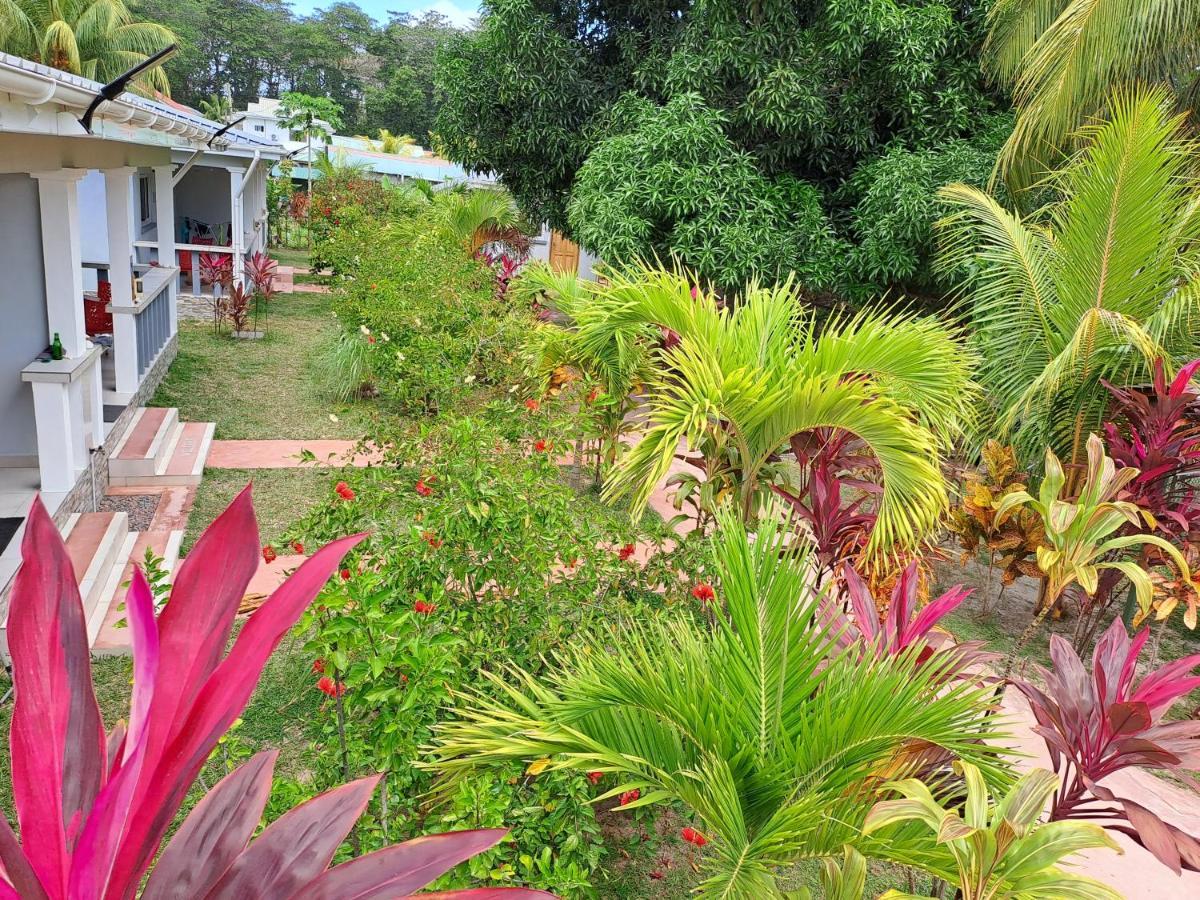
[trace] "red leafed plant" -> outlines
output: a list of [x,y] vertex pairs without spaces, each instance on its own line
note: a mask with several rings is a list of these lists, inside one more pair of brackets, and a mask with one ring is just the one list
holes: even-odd
[[[1175,543],[1194,542],[1200,537],[1200,500],[1191,484],[1200,473],[1200,395],[1191,386],[1191,380],[1200,366],[1200,359],[1182,367],[1168,385],[1163,359],[1155,359],[1152,391],[1106,385],[1114,399],[1113,421],[1104,425],[1108,453],[1119,468],[1134,467],[1140,472],[1123,490],[1119,499],[1135,503],[1150,529]],[[1118,569],[1102,571],[1094,594],[1081,598],[1082,609],[1073,644],[1078,651],[1091,643],[1101,619],[1108,610],[1123,579]],[[1162,553],[1147,545],[1139,562],[1145,569],[1162,561]],[[1133,533],[1140,529],[1130,524],[1122,533]],[[1195,628],[1194,612],[1187,623]]]
[[[126,601],[135,659],[129,720],[106,734],[92,685],[86,622],[70,559],[58,531],[39,500],[33,503],[23,541],[23,562],[15,581],[7,625],[15,692],[10,738],[13,796],[22,840],[0,816],[0,899],[35,900],[119,900],[190,896],[216,898],[408,896],[453,866],[498,842],[504,830],[468,831],[423,837],[327,868],[371,796],[378,778],[368,777],[327,792],[284,814],[254,838],[270,791],[275,752],[260,753],[221,781],[196,805],[160,854],[159,848],[191,786],[218,741],[246,706],[268,657],[361,536],[336,540],[313,555],[249,618],[226,655],[237,609],[259,559],[258,532],[248,488],[205,532],[178,570],[169,601],[156,619],[150,588],[141,570],[135,570]],[[498,889],[466,892],[463,897],[547,898],[542,892]]]
[[245,266],[245,271],[255,293],[262,295],[264,299],[270,299],[274,293],[274,282],[277,271],[278,263],[267,254],[260,250],[246,257]]
[[1150,632],[1145,628],[1131,641],[1119,617],[1096,645],[1090,672],[1067,641],[1055,634],[1049,647],[1054,670],[1038,668],[1046,686],[1045,691],[1024,680],[1013,681],[1028,699],[1037,723],[1035,730],[1047,744],[1053,769],[1061,780],[1050,813],[1050,820],[1082,819],[1097,820],[1106,827],[1129,835],[1177,873],[1182,868],[1200,870],[1200,841],[1164,821],[1136,801],[1115,796],[1101,781],[1115,772],[1132,767],[1167,770],[1200,789],[1186,771],[1200,769],[1200,720],[1162,722],[1163,717],[1178,699],[1200,685],[1200,677],[1189,674],[1200,664],[1200,653],[1166,664],[1134,683],[1138,660]]
[[865,653],[878,657],[895,656],[912,650],[923,663],[937,654],[946,667],[947,676],[960,674],[970,667],[984,663],[994,656],[981,650],[982,642],[956,643],[950,634],[935,630],[938,623],[961,604],[972,593],[958,585],[922,607],[918,596],[918,564],[914,561],[905,568],[892,591],[886,616],[881,620],[871,591],[851,566],[843,568],[845,595],[854,616],[852,622],[842,611],[840,603],[827,602],[823,611],[823,618],[834,634],[838,646],[845,648],[857,646]]
[[[856,477],[854,473],[878,468],[874,458],[861,453],[862,443],[852,432],[831,428],[819,428],[794,435],[790,441],[792,451],[805,477],[803,487],[798,491],[774,485],[771,490],[784,499],[800,520],[813,545],[815,556],[824,573],[833,573],[841,563],[857,554],[865,544],[877,518],[876,512],[866,507],[881,491],[879,484]],[[843,490],[856,491],[859,496],[851,500],[843,496]]]

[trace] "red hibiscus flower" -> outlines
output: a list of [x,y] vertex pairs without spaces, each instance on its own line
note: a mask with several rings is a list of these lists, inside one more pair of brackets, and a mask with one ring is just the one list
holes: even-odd
[[347,501],[354,500],[356,495],[354,491],[344,481],[340,481],[335,487],[335,491],[342,499]]
[[443,543],[441,539],[436,536],[433,532],[429,531],[422,532],[422,540],[426,542],[431,548],[436,549],[440,547]]
[[305,551],[304,550],[304,546],[302,542],[294,541],[291,546],[295,553],[303,555]]
[[707,604],[711,602],[715,599],[715,592],[712,586],[707,583],[699,583],[693,587],[691,592],[693,597],[703,604]]
[[312,665],[312,672],[318,674],[325,674],[325,661],[322,659],[315,659]]
[[662,880],[665,876],[663,872],[659,870],[654,870],[647,874],[651,880]]
[[597,785],[603,776],[603,773],[599,771],[586,772],[586,777],[592,785]]
[[534,450],[537,452],[547,452],[552,445],[544,439],[538,439],[534,445]]
[[265,545],[262,549],[262,556],[265,563],[270,564],[277,558],[277,553],[271,545]]
[[625,806],[639,799],[640,797],[640,790],[636,788],[622,793],[619,798],[620,806]]
[[593,387],[587,396],[585,402],[589,404],[594,403],[598,399],[600,392],[599,387]]
[[344,695],[346,689],[344,684],[338,683],[328,676],[323,676],[317,681],[317,688],[330,697],[339,697]]
[[351,577],[351,572],[348,568],[344,568],[340,570],[340,576],[343,581],[348,581]]
[[419,479],[415,485],[415,490],[421,497],[428,497],[433,493],[432,489],[427,485],[423,479]]
[[371,344],[375,344],[377,341],[374,335],[372,335],[368,337],[368,343]]
[[708,839],[701,833],[695,829],[689,826],[682,829],[680,833],[683,840],[698,847],[703,847],[708,843]]
[[634,543],[629,543],[619,548],[618,553],[619,559],[622,561],[628,561],[634,554],[636,549]]
[[415,612],[421,615],[429,615],[435,611],[435,605],[418,599],[414,604],[413,608]]
[[539,401],[533,398],[525,399],[525,405],[527,409],[532,412],[536,412],[540,406]]

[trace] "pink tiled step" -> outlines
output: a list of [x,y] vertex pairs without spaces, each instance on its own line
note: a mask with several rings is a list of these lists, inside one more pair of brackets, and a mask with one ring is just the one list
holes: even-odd
[[111,487],[158,487],[195,485],[200,482],[215,428],[213,423],[180,423],[175,409],[146,408],[139,411],[109,463],[109,482]]
[[[85,611],[89,642],[94,641],[108,611],[109,602],[115,592],[130,556],[137,536],[129,531],[128,515],[123,512],[97,512],[71,515],[63,528],[67,552],[71,561]],[[7,653],[6,632],[2,637],[4,645],[3,650]]]

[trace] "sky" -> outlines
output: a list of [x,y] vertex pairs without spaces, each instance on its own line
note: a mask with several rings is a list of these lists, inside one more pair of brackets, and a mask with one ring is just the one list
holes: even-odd
[[[390,11],[420,13],[430,9],[440,12],[445,15],[455,24],[461,27],[466,27],[477,14],[478,6],[477,0],[352,0],[364,10],[380,22],[386,21]],[[331,0],[292,0],[292,7],[297,14],[307,14],[318,8],[323,8],[330,5]]]

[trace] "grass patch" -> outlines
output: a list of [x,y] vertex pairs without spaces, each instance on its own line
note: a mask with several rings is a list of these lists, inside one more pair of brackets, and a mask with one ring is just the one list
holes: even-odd
[[336,333],[329,296],[317,294],[283,294],[272,302],[267,336],[262,341],[236,341],[227,334],[216,335],[209,323],[193,322],[180,324],[180,352],[150,405],[178,407],[183,421],[216,422],[216,439],[318,438],[355,439],[367,432],[376,407],[369,401],[335,402],[331,397],[327,372],[320,364],[320,347]]
[[248,482],[253,482],[253,498],[263,543],[275,543],[282,532],[327,494],[331,470],[314,468],[292,469],[207,469],[197,491],[181,550],[186,555],[200,534],[226,507]]
[[308,248],[272,247],[269,252],[270,256],[276,260],[280,265],[294,267],[306,267],[310,266],[311,253]]

